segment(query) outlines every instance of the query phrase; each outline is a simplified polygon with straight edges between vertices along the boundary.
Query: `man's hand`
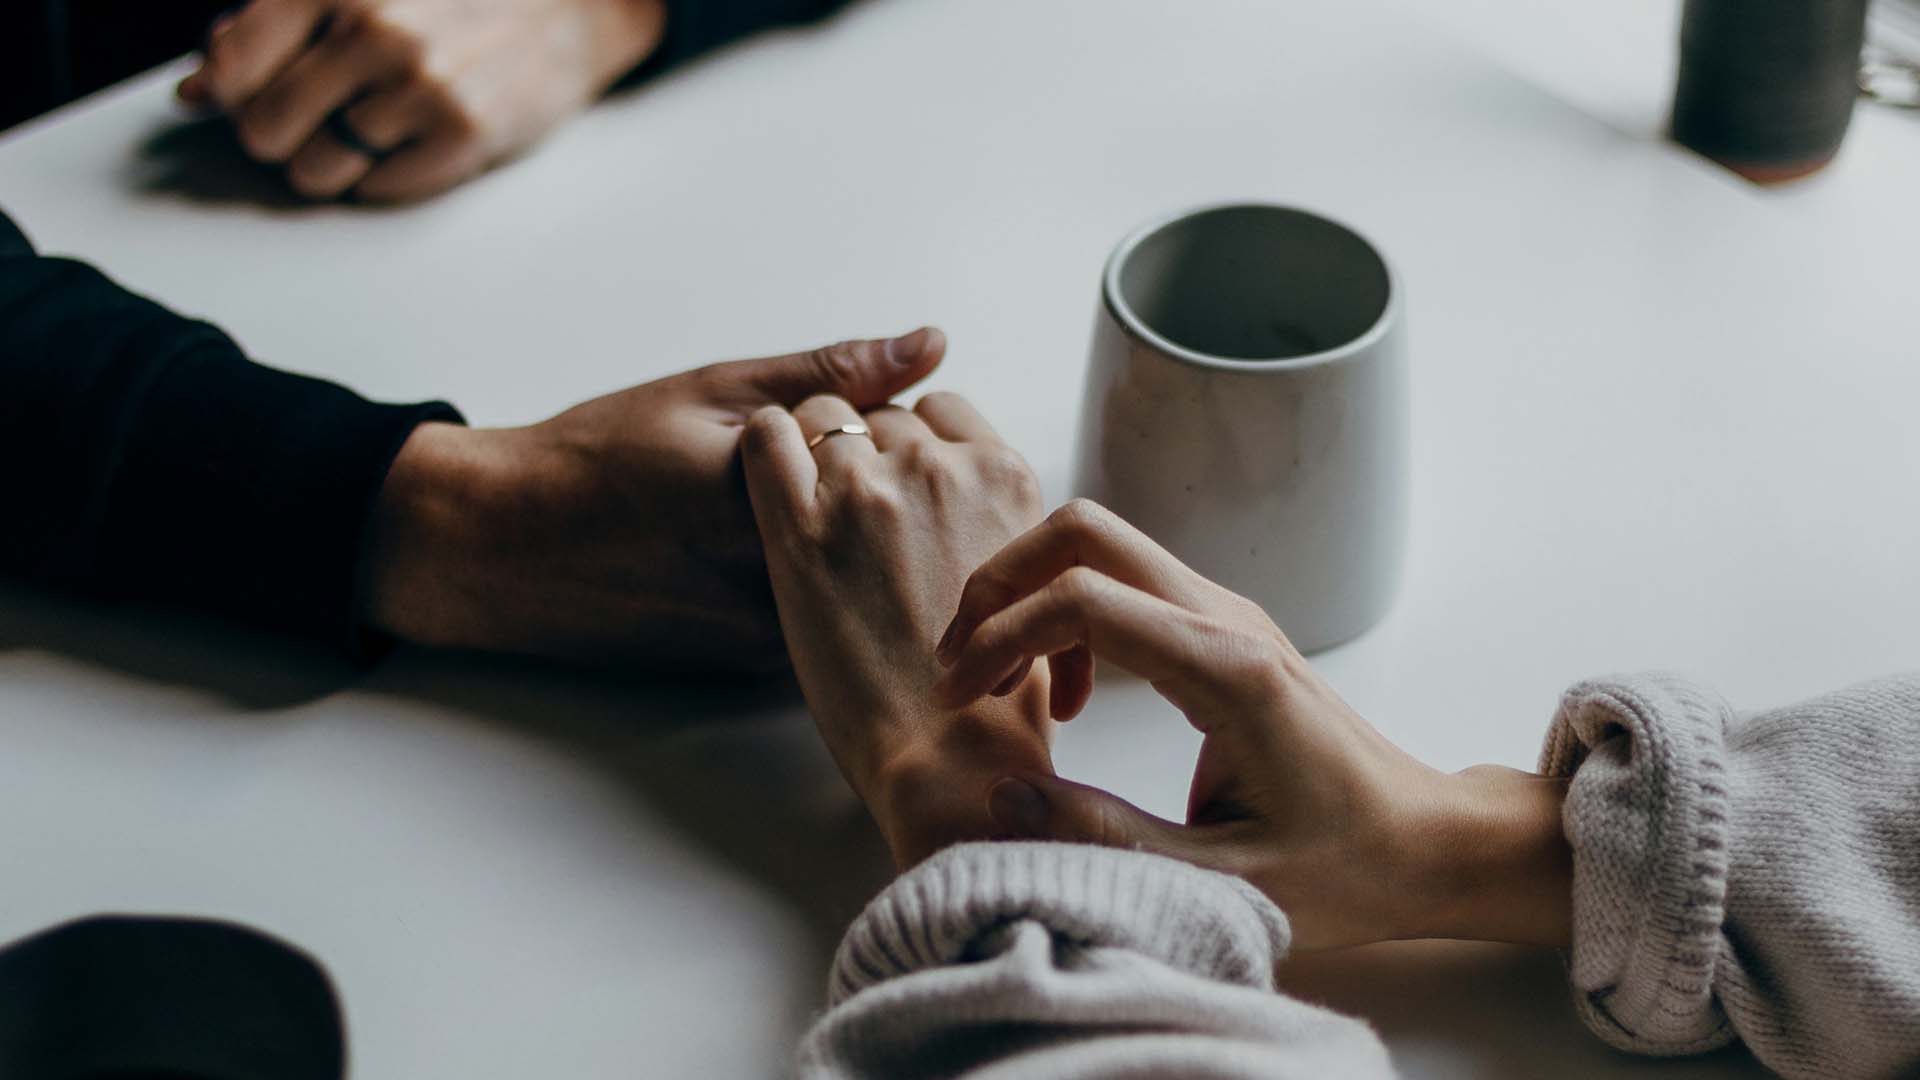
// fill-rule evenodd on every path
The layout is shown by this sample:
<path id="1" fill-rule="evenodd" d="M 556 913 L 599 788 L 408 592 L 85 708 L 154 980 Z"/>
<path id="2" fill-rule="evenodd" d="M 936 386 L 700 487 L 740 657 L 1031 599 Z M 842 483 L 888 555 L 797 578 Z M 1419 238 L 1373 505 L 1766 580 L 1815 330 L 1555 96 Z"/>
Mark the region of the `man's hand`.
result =
<path id="1" fill-rule="evenodd" d="M 243 9 L 215 24 L 202 66 L 179 84 L 183 100 L 229 113 L 247 152 L 260 161 L 285 165 L 291 186 L 309 198 L 326 199 L 349 193 L 381 201 L 411 200 L 438 193 L 526 146 L 595 98 L 657 48 L 666 22 L 666 0 L 252 0 Z"/>
<path id="2" fill-rule="evenodd" d="M 408 439 L 383 486 L 363 558 L 361 611 L 369 626 L 424 644 L 680 668 L 766 669 L 783 663 L 785 652 L 737 453 L 741 431 L 756 410 L 831 392 L 870 408 L 920 380 L 944 358 L 945 336 L 930 327 L 890 341 L 857 341 L 775 358 L 718 364 L 598 398 L 528 428 L 483 430 L 425 423 Z"/>

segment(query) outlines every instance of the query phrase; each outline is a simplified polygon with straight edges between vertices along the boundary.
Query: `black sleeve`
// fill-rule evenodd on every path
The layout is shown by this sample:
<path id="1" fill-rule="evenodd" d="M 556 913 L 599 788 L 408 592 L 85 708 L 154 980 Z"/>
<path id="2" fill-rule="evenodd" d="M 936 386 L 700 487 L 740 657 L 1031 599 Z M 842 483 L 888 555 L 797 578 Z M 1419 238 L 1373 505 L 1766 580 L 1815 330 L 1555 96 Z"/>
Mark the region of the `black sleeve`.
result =
<path id="1" fill-rule="evenodd" d="M 802 24 L 827 17 L 846 5 L 851 0 L 667 0 L 667 22 L 661 44 L 630 78 L 641 79 L 754 32 L 776 26 Z"/>
<path id="2" fill-rule="evenodd" d="M 13 223 L 0 215 L 0 508 L 0 573 L 106 598 L 187 606 L 356 648 L 355 589 L 357 557 L 367 521 L 392 460 L 415 425 L 426 420 L 461 420 L 449 404 L 374 404 L 335 384 L 253 364 L 223 332 L 134 295 L 82 263 L 38 256 Z"/>

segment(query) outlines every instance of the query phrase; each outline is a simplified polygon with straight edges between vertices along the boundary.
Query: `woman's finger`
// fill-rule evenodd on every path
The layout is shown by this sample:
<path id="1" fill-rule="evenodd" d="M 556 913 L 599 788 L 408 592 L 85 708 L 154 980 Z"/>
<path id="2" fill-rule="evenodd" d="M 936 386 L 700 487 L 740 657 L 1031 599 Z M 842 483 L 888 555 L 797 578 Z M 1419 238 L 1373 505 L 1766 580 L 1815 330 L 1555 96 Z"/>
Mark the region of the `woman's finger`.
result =
<path id="1" fill-rule="evenodd" d="M 986 694 L 1027 662 L 1081 646 L 1150 681 L 1212 682 L 1207 666 L 1210 658 L 1195 614 L 1086 567 L 1073 567 L 1042 588 L 987 619 L 961 647 L 935 687 L 936 698 L 947 707 L 960 707 Z"/>
<path id="2" fill-rule="evenodd" d="M 1092 653 L 1083 645 L 1077 645 L 1072 648 L 1052 655 L 1048 658 L 1050 673 L 1049 707 L 1050 717 L 1059 722 L 1066 722 L 1078 715 L 1085 707 L 1093 692 L 1095 681 L 1095 662 Z"/>
<path id="3" fill-rule="evenodd" d="M 369 87 L 378 84 L 399 68 L 404 58 L 385 36 L 349 29 L 333 31 L 287 66 L 285 70 L 239 110 L 235 118 L 241 139 L 253 156 L 262 161 L 286 161 L 315 135 L 331 114 L 347 105 Z"/>
<path id="4" fill-rule="evenodd" d="M 933 439 L 934 435 L 923 421 L 913 413 L 897 406 L 884 406 L 867 412 L 862 420 L 871 431 L 875 445 L 882 453 L 899 449 L 911 443 Z"/>
<path id="5" fill-rule="evenodd" d="M 267 86 L 308 48 L 332 6 L 328 0 L 254 0 L 210 37 L 204 71 L 206 91 L 214 102 L 231 113 Z"/>
<path id="6" fill-rule="evenodd" d="M 965 586 L 955 615 L 936 650 L 942 662 L 951 662 L 983 621 L 1053 581 L 1072 567 L 1084 566 L 1148 594 L 1192 610 L 1209 599 L 1210 584 L 1124 520 L 1098 504 L 1078 498 L 1055 510 L 1045 521 L 1017 537 L 972 573 Z"/>
<path id="7" fill-rule="evenodd" d="M 1213 830 L 1205 826 L 1187 826 L 1155 816 L 1107 791 L 1049 776 L 1002 778 L 988 792 L 988 811 L 1004 839 L 1043 839 L 1153 852 L 1212 869 L 1227 870 L 1229 861 Z"/>
<path id="8" fill-rule="evenodd" d="M 924 396 L 914 405 L 914 411 L 936 435 L 948 441 L 999 441 L 999 434 L 973 405 L 960 395 L 949 392 L 934 392 Z"/>
<path id="9" fill-rule="evenodd" d="M 867 426 L 858 411 L 845 399 L 835 395 L 821 394 L 808 399 L 793 410 L 793 416 L 798 422 L 816 459 L 824 471 L 835 465 L 875 456 L 878 450 L 874 437 L 844 432 L 846 428 L 862 428 Z"/>
<path id="10" fill-rule="evenodd" d="M 818 479 L 817 464 L 805 445 L 805 438 L 797 421 L 784 408 L 769 406 L 756 411 L 746 423 L 741 440 L 741 454 L 751 502 L 763 533 L 770 534 L 776 525 L 783 527 L 811 508 Z"/>
<path id="11" fill-rule="evenodd" d="M 1024 682 L 1033 665 L 1033 660 L 1029 659 L 1015 667 L 1013 672 L 996 684 L 990 692 L 990 696 L 999 697 L 1004 697 L 1010 694 Z"/>

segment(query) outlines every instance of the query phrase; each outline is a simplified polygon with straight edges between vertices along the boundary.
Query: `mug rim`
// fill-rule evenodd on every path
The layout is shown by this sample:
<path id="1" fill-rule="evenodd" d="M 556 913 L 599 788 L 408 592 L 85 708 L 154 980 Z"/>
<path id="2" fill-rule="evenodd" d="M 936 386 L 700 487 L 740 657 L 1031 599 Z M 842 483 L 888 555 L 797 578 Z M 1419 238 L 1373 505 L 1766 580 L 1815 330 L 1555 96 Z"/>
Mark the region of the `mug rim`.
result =
<path id="1" fill-rule="evenodd" d="M 1250 374 L 1268 370 L 1287 371 L 1334 364 L 1371 348 L 1386 336 L 1396 319 L 1400 304 L 1401 284 L 1392 264 L 1371 237 L 1340 219 L 1303 206 L 1260 200 L 1231 200 L 1194 206 L 1149 221 L 1128 233 L 1110 255 L 1102 274 L 1102 304 L 1125 332 L 1166 356 L 1200 367 Z M 1319 219 L 1344 230 L 1359 240 L 1378 260 L 1387 276 L 1387 298 L 1376 318 L 1363 332 L 1336 346 L 1313 353 L 1271 358 L 1242 358 L 1221 356 L 1184 347 L 1157 333 L 1141 319 L 1122 298 L 1119 282 L 1121 268 L 1140 244 L 1161 231 L 1183 221 L 1209 213 L 1237 209 L 1277 210 Z"/>

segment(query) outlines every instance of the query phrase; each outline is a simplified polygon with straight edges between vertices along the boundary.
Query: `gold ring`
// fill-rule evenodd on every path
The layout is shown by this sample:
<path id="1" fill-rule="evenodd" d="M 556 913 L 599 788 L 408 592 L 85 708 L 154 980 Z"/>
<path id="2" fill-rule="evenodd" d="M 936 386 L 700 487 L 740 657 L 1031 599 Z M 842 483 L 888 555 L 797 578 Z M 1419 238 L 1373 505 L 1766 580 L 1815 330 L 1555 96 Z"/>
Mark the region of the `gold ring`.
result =
<path id="1" fill-rule="evenodd" d="M 858 423 L 847 423 L 818 433 L 808 440 L 807 447 L 810 451 L 834 436 L 846 435 L 862 436 L 872 439 L 872 432 L 866 425 Z"/>

